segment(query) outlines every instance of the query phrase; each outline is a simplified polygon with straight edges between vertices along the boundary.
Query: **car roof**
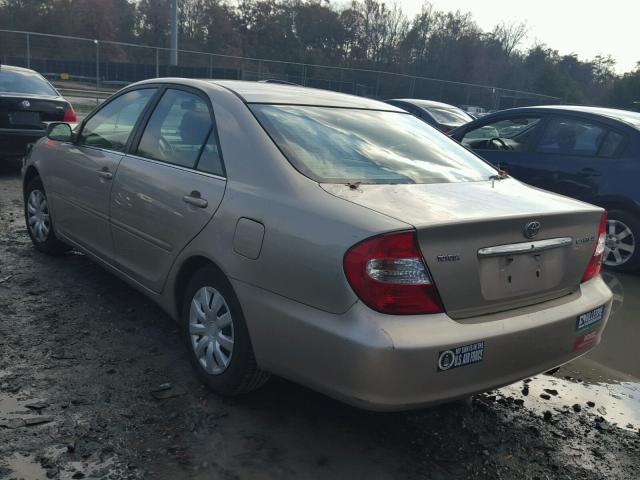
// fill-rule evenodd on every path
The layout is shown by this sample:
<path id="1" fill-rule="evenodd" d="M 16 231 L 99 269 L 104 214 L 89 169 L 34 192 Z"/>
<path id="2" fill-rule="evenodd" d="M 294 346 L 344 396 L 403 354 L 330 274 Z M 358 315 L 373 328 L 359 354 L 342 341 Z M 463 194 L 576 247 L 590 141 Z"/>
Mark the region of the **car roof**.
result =
<path id="1" fill-rule="evenodd" d="M 407 113 L 403 110 L 381 101 L 332 91 L 294 85 L 249 81 L 227 80 L 205 80 L 206 82 L 223 87 L 231 91 L 239 97 L 246 103 L 257 103 L 340 107 L 377 110 L 394 111 Z"/>
<path id="2" fill-rule="evenodd" d="M 3 64 L 0 63 L 0 71 L 11 71 L 25 73 L 37 73 L 37 72 L 31 69 L 11 65 Z"/>
<path id="3" fill-rule="evenodd" d="M 546 105 L 544 106 L 522 107 L 505 110 L 492 115 L 499 115 L 509 113 L 527 112 L 550 113 L 568 113 L 573 114 L 577 113 L 598 116 L 602 116 L 625 123 L 640 130 L 640 113 L 631 111 L 601 107 L 573 105 Z M 482 118 L 487 120 L 488 116 Z"/>
<path id="4" fill-rule="evenodd" d="M 400 98 L 396 99 L 390 99 L 387 101 L 398 101 L 407 103 L 415 105 L 421 107 L 435 107 L 439 108 L 461 110 L 457 107 L 446 103 L 436 101 L 421 99 Z"/>

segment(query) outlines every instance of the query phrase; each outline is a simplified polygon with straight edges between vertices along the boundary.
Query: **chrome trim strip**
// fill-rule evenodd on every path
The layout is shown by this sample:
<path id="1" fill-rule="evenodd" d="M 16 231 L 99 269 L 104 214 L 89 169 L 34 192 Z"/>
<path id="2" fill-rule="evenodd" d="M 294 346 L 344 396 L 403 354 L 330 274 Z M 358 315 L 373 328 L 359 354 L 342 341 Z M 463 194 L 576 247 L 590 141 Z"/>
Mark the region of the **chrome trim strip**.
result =
<path id="1" fill-rule="evenodd" d="M 546 250 L 563 247 L 570 245 L 574 240 L 570 237 L 564 237 L 560 238 L 557 238 L 526 242 L 502 245 L 482 248 L 478 250 L 478 257 L 486 257 L 521 254 L 531 253 L 535 253 Z"/>
<path id="2" fill-rule="evenodd" d="M 185 167 L 175 164 L 169 162 L 157 160 L 139 156 L 134 154 L 126 154 L 125 156 L 129 158 L 146 162 L 163 166 L 180 170 L 220 180 L 227 182 L 227 178 L 219 175 L 213 174 L 199 170 L 193 168 Z"/>

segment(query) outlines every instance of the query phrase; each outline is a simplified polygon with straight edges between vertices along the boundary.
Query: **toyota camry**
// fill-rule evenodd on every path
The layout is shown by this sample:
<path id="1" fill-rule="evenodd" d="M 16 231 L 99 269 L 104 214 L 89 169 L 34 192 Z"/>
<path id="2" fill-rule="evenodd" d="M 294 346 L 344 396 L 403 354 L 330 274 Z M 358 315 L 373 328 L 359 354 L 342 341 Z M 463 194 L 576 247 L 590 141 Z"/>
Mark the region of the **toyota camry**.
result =
<path id="1" fill-rule="evenodd" d="M 235 81 L 173 79 L 144 80 L 117 92 L 73 130 L 65 123 L 53 123 L 23 163 L 26 224 L 35 248 L 50 255 L 79 250 L 160 304 L 180 325 L 196 373 L 209 388 L 222 395 L 235 395 L 256 389 L 275 373 L 350 403 L 374 410 L 396 410 L 430 405 L 498 387 L 571 361 L 598 344 L 611 307 L 611 293 L 599 276 L 604 251 L 606 215 L 602 208 L 524 185 L 506 175 L 421 120 L 389 104 L 344 94 L 289 85 Z"/>

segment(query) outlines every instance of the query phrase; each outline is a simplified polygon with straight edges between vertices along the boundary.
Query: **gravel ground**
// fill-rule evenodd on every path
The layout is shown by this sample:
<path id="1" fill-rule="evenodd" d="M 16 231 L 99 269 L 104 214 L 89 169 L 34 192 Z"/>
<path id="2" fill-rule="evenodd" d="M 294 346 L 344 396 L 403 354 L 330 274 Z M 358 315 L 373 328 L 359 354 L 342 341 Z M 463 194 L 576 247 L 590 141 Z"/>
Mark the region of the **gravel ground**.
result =
<path id="1" fill-rule="evenodd" d="M 274 377 L 261 391 L 233 400 L 222 399 L 202 389 L 192 372 L 175 324 L 154 304 L 79 253 L 71 253 L 59 258 L 46 257 L 32 249 L 23 221 L 20 179 L 16 168 L 4 168 L 0 173 L 0 478 L 212 479 L 353 478 L 397 479 L 440 478 L 569 479 L 636 478 L 640 462 L 640 434 L 633 424 L 624 429 L 601 418 L 597 405 L 551 406 L 545 411 L 529 407 L 530 397 L 524 394 L 509 396 L 503 391 L 476 396 L 471 402 L 452 404 L 426 410 L 387 414 L 360 411 L 284 380 Z M 516 389 L 527 391 L 526 381 Z"/>

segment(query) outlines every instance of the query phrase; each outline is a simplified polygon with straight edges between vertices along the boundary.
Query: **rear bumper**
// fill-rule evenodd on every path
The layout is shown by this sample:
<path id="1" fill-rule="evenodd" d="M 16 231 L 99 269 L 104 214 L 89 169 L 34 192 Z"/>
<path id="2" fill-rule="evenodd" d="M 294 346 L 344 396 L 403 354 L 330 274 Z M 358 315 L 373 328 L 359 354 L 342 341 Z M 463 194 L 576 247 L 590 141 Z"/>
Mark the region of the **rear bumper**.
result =
<path id="1" fill-rule="evenodd" d="M 0 156 L 22 156 L 26 154 L 28 145 L 34 143 L 43 136 L 45 135 L 45 130 L 4 129 L 0 128 Z"/>
<path id="2" fill-rule="evenodd" d="M 408 316 L 393 316 L 377 313 L 358 302 L 344 314 L 336 315 L 321 311 L 238 281 L 232 282 L 243 307 L 258 363 L 266 370 L 306 385 L 353 405 L 372 410 L 402 410 L 437 404 L 506 385 L 565 363 L 585 353 L 598 344 L 609 315 L 612 295 L 605 283 L 598 277 L 581 285 L 578 291 L 559 299 L 506 312 L 454 321 L 445 314 Z M 438 362 L 442 352 L 484 341 L 481 361 L 457 368 L 439 371 Z M 584 340 L 585 331 L 576 331 L 577 316 L 605 304 L 604 318 L 589 330 L 590 335 Z"/>

